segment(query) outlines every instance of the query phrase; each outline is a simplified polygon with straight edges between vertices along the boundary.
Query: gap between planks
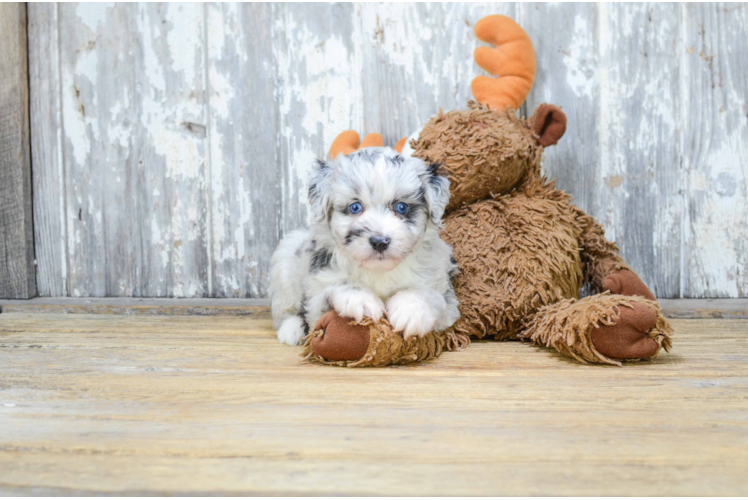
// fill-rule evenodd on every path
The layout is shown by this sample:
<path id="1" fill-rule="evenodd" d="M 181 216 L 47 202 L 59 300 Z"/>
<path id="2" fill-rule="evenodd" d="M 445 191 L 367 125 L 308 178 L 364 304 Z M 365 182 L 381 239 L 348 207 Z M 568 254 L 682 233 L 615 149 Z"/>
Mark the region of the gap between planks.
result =
<path id="1" fill-rule="evenodd" d="M 223 315 L 250 316 L 261 318 L 270 318 L 269 299 L 184 299 L 162 298 L 49 298 L 40 297 L 28 300 L 0 300 L 0 312 L 12 313 L 58 313 L 148 315 L 195 315 L 200 316 Z M 748 319 L 748 298 L 736 299 L 659 299 L 664 315 L 669 318 L 686 319 Z"/>

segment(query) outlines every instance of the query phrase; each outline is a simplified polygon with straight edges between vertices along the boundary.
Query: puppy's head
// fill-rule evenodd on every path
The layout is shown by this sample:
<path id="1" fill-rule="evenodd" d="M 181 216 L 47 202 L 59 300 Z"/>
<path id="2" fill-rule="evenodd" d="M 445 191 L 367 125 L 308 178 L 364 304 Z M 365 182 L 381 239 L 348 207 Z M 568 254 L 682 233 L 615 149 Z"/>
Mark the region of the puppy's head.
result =
<path id="1" fill-rule="evenodd" d="M 415 249 L 422 239 L 429 225 L 438 226 L 449 198 L 449 180 L 437 174 L 437 165 L 431 165 L 417 158 L 404 158 L 390 148 L 367 148 L 349 155 L 341 155 L 328 162 L 319 161 L 310 177 L 309 197 L 315 223 L 329 228 L 332 239 L 341 252 L 364 269 L 386 271 L 393 269 Z"/>

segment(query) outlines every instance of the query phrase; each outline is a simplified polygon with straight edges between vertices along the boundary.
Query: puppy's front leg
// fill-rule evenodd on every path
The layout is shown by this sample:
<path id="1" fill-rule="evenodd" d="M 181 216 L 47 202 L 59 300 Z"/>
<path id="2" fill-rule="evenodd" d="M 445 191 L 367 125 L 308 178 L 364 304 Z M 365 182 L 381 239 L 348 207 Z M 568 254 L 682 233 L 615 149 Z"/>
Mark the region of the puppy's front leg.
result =
<path id="1" fill-rule="evenodd" d="M 326 289 L 325 293 L 328 303 L 342 316 L 352 318 L 359 321 L 365 316 L 369 317 L 375 321 L 379 321 L 384 313 L 384 304 L 378 296 L 366 288 L 350 285 L 338 285 Z"/>
<path id="2" fill-rule="evenodd" d="M 395 331 L 402 331 L 405 339 L 414 336 L 422 336 L 432 331 L 440 331 L 450 326 L 454 323 L 459 312 L 455 315 L 452 310 L 457 307 L 449 307 L 444 296 L 432 289 L 409 289 L 398 292 L 387 301 L 386 310 L 387 316 Z"/>

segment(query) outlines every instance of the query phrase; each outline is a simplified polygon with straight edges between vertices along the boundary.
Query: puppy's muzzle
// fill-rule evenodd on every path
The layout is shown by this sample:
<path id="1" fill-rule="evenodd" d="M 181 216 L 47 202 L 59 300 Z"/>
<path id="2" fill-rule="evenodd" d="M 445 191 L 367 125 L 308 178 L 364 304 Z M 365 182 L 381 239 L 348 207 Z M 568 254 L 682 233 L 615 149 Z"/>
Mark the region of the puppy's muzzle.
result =
<path id="1" fill-rule="evenodd" d="M 390 243 L 391 239 L 387 237 L 377 236 L 373 236 L 368 239 L 373 249 L 380 253 L 385 251 L 388 247 Z"/>

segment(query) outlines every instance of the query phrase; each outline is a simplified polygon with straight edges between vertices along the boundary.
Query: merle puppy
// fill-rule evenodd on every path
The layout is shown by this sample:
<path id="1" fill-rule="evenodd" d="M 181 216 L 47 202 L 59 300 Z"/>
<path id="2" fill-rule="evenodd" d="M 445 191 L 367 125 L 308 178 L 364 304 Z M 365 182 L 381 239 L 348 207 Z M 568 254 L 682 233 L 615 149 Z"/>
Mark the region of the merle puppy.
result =
<path id="1" fill-rule="evenodd" d="M 274 323 L 279 341 L 291 345 L 299 344 L 311 326 L 332 307 L 341 315 L 359 320 L 366 316 L 378 321 L 385 314 L 393 327 L 407 338 L 445 329 L 459 318 L 458 304 L 450 279 L 457 271 L 451 247 L 438 236 L 442 216 L 449 197 L 449 180 L 437 174 L 437 167 L 416 158 L 405 158 L 390 148 L 369 148 L 326 162 L 319 160 L 310 176 L 309 196 L 313 221 L 311 229 L 291 232 L 281 242 L 272 258 L 270 290 Z"/>

